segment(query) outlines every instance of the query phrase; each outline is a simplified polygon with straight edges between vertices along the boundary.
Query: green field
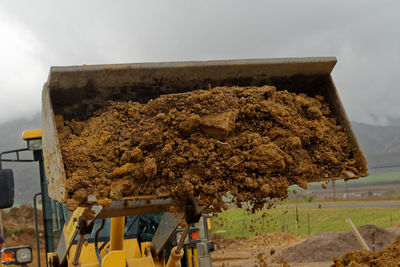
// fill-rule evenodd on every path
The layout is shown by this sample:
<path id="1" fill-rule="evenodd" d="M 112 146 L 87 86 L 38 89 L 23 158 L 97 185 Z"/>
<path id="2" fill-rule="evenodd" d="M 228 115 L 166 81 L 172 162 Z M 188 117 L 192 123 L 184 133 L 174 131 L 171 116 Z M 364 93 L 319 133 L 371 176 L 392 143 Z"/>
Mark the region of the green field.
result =
<path id="1" fill-rule="evenodd" d="M 393 183 L 400 182 L 400 171 L 397 172 L 379 173 L 372 174 L 367 177 L 365 177 L 358 179 L 354 180 L 350 180 L 349 179 L 348 184 L 362 184 L 366 183 L 370 184 L 387 183 Z M 338 184 L 342 184 L 346 183 L 342 180 L 341 180 L 336 183 Z"/>
<path id="2" fill-rule="evenodd" d="M 350 185 L 357 185 L 370 184 L 368 185 L 385 183 L 387 184 L 392 183 L 396 183 L 400 182 L 400 171 L 397 172 L 381 173 L 370 174 L 369 176 L 353 180 L 349 180 L 346 182 Z M 341 185 L 344 186 L 345 182 L 344 180 L 340 180 L 336 182 L 337 187 Z"/>
<path id="3" fill-rule="evenodd" d="M 253 214 L 248 213 L 241 209 L 232 209 L 219 214 L 217 218 L 213 218 L 212 223 L 212 233 L 218 232 L 222 235 L 228 237 L 236 237 L 241 236 L 250 237 L 258 234 L 272 232 L 278 232 L 282 231 L 282 222 L 284 220 L 289 232 L 292 234 L 301 236 L 314 235 L 322 232 L 343 231 L 349 231 L 349 228 L 345 221 L 348 218 L 352 219 L 353 223 L 357 226 L 369 224 L 373 224 L 380 227 L 388 227 L 400 220 L 400 208 L 371 208 L 299 208 L 296 216 L 296 208 L 282 209 L 272 209 L 267 211 L 263 210 Z M 310 222 L 308 225 L 308 217 Z"/>

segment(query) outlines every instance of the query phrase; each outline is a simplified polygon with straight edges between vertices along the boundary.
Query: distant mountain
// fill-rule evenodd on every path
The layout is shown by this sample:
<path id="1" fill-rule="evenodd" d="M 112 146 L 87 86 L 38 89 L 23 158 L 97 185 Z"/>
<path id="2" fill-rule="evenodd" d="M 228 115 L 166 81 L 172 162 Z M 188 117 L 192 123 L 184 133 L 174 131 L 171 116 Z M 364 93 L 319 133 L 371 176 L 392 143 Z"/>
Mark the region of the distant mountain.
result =
<path id="1" fill-rule="evenodd" d="M 26 163 L 21 162 L 17 163 L 4 163 L 2 168 L 10 168 L 14 170 L 15 193 L 15 203 L 32 203 L 33 195 L 40 191 L 39 172 L 38 163 Z M 32 119 L 19 119 L 0 124 L 0 152 L 22 148 L 26 148 L 26 141 L 22 140 L 22 132 L 28 129 L 32 129 L 41 128 L 41 116 L 38 112 Z M 32 158 L 32 152 L 27 152 L 22 155 L 25 158 Z M 15 156 L 10 154 L 9 155 L 5 155 L 1 158 L 15 158 Z"/>
<path id="2" fill-rule="evenodd" d="M 380 126 L 365 124 L 366 123 L 351 122 L 354 131 L 368 163 L 368 167 L 370 170 L 394 167 L 400 167 L 400 125 Z"/>
<path id="3" fill-rule="evenodd" d="M 398 137 L 394 139 L 392 143 L 391 143 L 385 148 L 384 153 L 400 153 L 400 134 Z"/>
<path id="4" fill-rule="evenodd" d="M 384 152 L 385 148 L 391 144 L 396 138 L 400 137 L 400 125 L 380 126 L 365 124 L 366 123 L 351 122 L 354 131 L 363 149 L 365 154 L 371 154 L 380 153 Z"/>
<path id="5" fill-rule="evenodd" d="M 357 127 L 353 127 L 359 143 L 365 156 L 372 155 L 384 151 L 385 147 L 386 147 L 384 143 L 380 140 L 375 138 L 368 135 L 368 131 L 356 131 Z"/>

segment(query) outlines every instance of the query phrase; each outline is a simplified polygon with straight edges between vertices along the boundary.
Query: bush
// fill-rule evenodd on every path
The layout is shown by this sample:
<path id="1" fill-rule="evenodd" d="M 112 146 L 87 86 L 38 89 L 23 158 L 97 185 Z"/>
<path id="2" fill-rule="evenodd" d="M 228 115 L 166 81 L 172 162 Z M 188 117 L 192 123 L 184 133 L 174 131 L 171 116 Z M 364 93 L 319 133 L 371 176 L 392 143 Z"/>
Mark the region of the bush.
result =
<path id="1" fill-rule="evenodd" d="M 315 196 L 316 195 L 302 195 L 302 197 L 306 203 L 307 202 L 310 203 L 314 200 Z"/>
<path id="2" fill-rule="evenodd" d="M 20 233 L 24 232 L 25 229 L 24 226 L 20 226 L 15 229 L 7 229 L 6 232 L 6 236 L 11 236 L 16 233 Z"/>

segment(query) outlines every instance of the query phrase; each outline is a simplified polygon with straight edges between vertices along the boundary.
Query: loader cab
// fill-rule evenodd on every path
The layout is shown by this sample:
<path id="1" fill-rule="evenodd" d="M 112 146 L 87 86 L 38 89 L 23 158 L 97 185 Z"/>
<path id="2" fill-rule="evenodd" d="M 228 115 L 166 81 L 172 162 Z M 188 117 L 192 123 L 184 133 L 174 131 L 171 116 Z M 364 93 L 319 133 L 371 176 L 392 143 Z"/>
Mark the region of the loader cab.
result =
<path id="1" fill-rule="evenodd" d="M 9 200 L 8 206 L 11 207 L 13 203 L 14 194 L 13 173 L 12 169 L 3 169 L 3 164 L 9 162 L 38 162 L 39 164 L 41 192 L 35 194 L 34 199 L 36 237 L 37 245 L 39 248 L 39 237 L 37 211 L 38 197 L 41 197 L 42 212 L 44 229 L 45 247 L 46 253 L 55 251 L 65 220 L 64 221 L 65 216 L 64 207 L 59 203 L 49 198 L 47 191 L 47 183 L 44 171 L 44 167 L 42 153 L 42 133 L 41 129 L 36 129 L 32 130 L 28 130 L 23 133 L 22 137 L 26 142 L 26 147 L 24 148 L 0 152 L 0 183 L 8 185 L 4 187 L 1 187 L 3 191 L 1 195 Z M 4 262 L 4 264 L 18 264 L 17 259 L 17 251 L 14 258 L 10 257 L 8 258 L 12 261 Z M 33 258 L 30 251 L 29 263 Z M 12 251 L 19 248 L 6 248 Z M 37 249 L 39 259 L 39 255 L 40 251 L 41 250 Z M 2 199 L 0 202 L 4 202 Z"/>
<path id="2" fill-rule="evenodd" d="M 34 202 L 35 215 L 37 211 L 38 198 L 40 195 L 41 199 L 43 221 L 45 244 L 45 249 L 46 253 L 55 252 L 65 223 L 66 211 L 66 206 L 50 198 L 48 194 L 47 180 L 45 175 L 42 151 L 42 129 L 25 130 L 22 135 L 22 139 L 26 141 L 27 145 L 27 150 L 32 151 L 33 155 L 33 160 L 39 162 L 40 184 L 41 192 L 34 195 L 33 203 Z M 38 233 L 38 227 L 37 216 L 35 219 L 36 233 Z"/>

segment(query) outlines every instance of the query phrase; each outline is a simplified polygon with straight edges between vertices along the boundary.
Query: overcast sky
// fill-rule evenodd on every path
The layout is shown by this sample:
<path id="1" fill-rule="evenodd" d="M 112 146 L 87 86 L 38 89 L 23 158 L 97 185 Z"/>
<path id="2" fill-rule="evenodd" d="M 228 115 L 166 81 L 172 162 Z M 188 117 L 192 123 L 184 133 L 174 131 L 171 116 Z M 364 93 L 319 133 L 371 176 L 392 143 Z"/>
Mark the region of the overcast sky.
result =
<path id="1" fill-rule="evenodd" d="M 332 74 L 343 103 L 351 120 L 377 124 L 383 124 L 400 119 L 400 1 L 337 0 L 333 1 L 310 0 L 304 1 L 260 1 L 211 0 L 191 1 L 187 0 L 133 1 L 107 1 L 93 0 L 78 1 L 0 0 L 0 123 L 20 117 L 28 117 L 40 111 L 42 85 L 46 81 L 50 66 L 111 63 L 252 58 L 328 56 L 337 56 L 338 62 Z"/>

